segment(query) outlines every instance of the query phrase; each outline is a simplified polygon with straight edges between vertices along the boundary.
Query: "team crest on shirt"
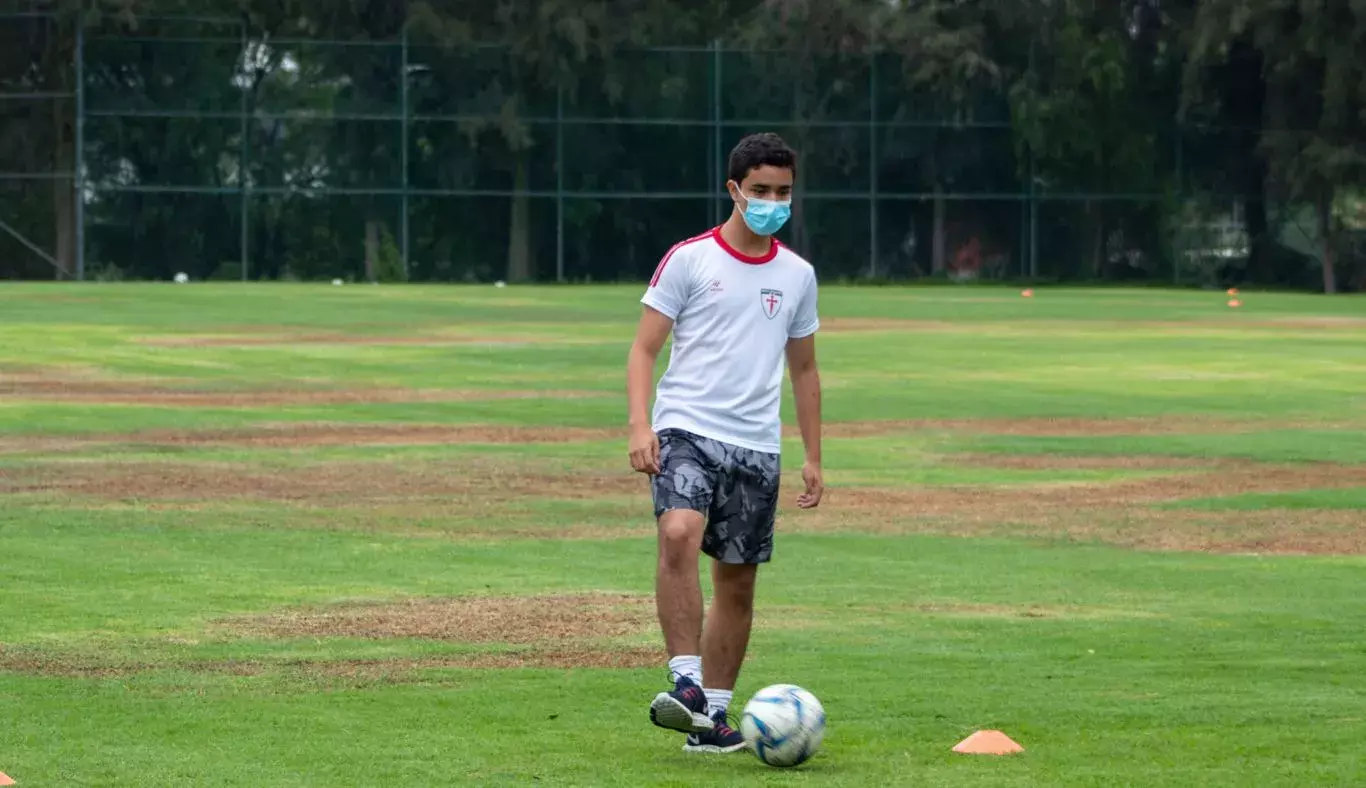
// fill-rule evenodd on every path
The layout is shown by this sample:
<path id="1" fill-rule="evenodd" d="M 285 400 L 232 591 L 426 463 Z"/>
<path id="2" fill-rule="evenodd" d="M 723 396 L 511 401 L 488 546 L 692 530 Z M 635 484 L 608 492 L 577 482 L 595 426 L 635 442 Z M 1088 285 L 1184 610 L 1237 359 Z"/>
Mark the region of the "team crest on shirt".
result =
<path id="1" fill-rule="evenodd" d="M 765 315 L 770 319 L 775 318 L 781 309 L 783 298 L 783 294 L 781 290 L 765 288 L 760 290 L 760 298 L 761 306 Z"/>

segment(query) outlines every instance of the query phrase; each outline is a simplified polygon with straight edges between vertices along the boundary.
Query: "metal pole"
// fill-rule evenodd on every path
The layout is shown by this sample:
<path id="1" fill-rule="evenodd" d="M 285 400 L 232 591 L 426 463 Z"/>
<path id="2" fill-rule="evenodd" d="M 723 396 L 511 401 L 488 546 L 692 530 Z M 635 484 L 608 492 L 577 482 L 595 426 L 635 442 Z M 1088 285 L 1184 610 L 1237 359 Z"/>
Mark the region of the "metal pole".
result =
<path id="1" fill-rule="evenodd" d="M 85 221 L 84 134 L 85 106 L 83 14 L 77 13 L 76 17 L 75 46 L 75 83 L 76 112 L 75 127 L 75 163 L 74 186 L 75 193 L 76 279 L 80 281 L 85 279 Z"/>
<path id="2" fill-rule="evenodd" d="M 239 264 L 241 281 L 246 282 L 249 278 L 249 197 L 248 193 L 249 175 L 249 97 L 250 87 L 249 68 L 252 57 L 249 47 L 249 34 L 245 15 L 241 22 L 241 52 L 243 67 L 240 102 L 239 181 L 239 209 L 240 215 Z"/>
<path id="3" fill-rule="evenodd" d="M 1030 224 L 1029 239 L 1030 237 L 1029 268 L 1031 279 L 1037 279 L 1038 275 L 1038 202 L 1036 194 L 1037 185 L 1036 180 L 1034 155 L 1031 149 L 1029 156 L 1029 204 Z"/>
<path id="4" fill-rule="evenodd" d="M 1184 216 L 1184 207 L 1182 203 L 1182 197 L 1184 193 L 1183 174 L 1183 131 L 1181 123 L 1177 120 L 1175 129 L 1176 189 L 1178 212 L 1178 217 Z M 1180 285 L 1183 251 L 1181 247 L 1181 240 L 1184 236 L 1182 223 L 1178 220 L 1176 224 L 1176 238 L 1173 244 L 1173 283 L 1176 287 Z"/>
<path id="5" fill-rule="evenodd" d="M 869 98 L 870 102 L 869 129 L 869 178 L 869 208 L 870 278 L 876 278 L 878 265 L 878 213 L 877 206 L 878 172 L 877 86 L 876 53 L 870 53 L 869 66 Z"/>
<path id="6" fill-rule="evenodd" d="M 1036 193 L 1037 189 L 1034 152 L 1031 146 L 1028 154 L 1029 158 L 1029 178 L 1028 191 L 1029 213 L 1029 274 L 1031 279 L 1037 279 L 1038 273 L 1038 248 L 1037 244 L 1038 210 Z M 1028 51 L 1028 72 L 1031 77 L 1037 79 L 1035 71 L 1035 41 L 1031 38 Z"/>
<path id="7" fill-rule="evenodd" d="M 722 111 L 721 95 L 722 87 L 722 52 L 720 39 L 712 39 L 713 61 L 712 108 L 713 138 L 716 154 L 714 161 L 710 163 L 710 170 L 713 174 L 713 186 L 711 204 L 711 225 L 716 226 L 721 225 L 721 204 L 720 192 L 724 190 L 726 179 L 721 125 Z"/>
<path id="8" fill-rule="evenodd" d="M 1029 232 L 1029 209 L 1030 199 L 1025 197 L 1019 201 L 1020 213 L 1019 237 L 1018 256 L 1020 263 L 1019 276 L 1024 277 L 1028 271 L 1028 251 L 1024 248 Z"/>
<path id="9" fill-rule="evenodd" d="M 565 261 L 564 248 L 564 168 L 565 164 L 564 145 L 564 91 L 562 81 L 557 84 L 557 102 L 555 135 L 556 159 L 556 270 L 557 282 L 563 283 L 565 279 L 564 265 Z"/>
<path id="10" fill-rule="evenodd" d="M 402 187 L 400 224 L 401 240 L 401 251 L 405 282 L 409 277 L 410 234 L 409 225 L 409 141 L 410 137 L 409 122 L 409 39 L 408 28 L 405 21 L 402 33 L 400 86 L 402 107 L 401 118 L 401 149 Z"/>

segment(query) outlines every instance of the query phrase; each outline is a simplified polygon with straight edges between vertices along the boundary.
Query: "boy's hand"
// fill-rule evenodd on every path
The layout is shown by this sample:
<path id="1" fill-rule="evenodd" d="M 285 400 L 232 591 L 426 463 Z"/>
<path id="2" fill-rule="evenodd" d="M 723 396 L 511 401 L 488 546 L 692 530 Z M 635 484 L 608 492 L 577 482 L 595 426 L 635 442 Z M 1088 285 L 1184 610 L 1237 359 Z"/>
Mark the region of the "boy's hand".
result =
<path id="1" fill-rule="evenodd" d="M 818 507 L 823 494 L 823 476 L 820 464 L 808 461 L 802 467 L 802 478 L 805 485 L 805 491 L 797 496 L 797 504 L 799 508 L 808 509 Z"/>
<path id="2" fill-rule="evenodd" d="M 650 426 L 634 427 L 630 433 L 628 445 L 630 461 L 634 471 L 654 475 L 659 474 L 659 458 L 660 450 L 658 436 Z"/>

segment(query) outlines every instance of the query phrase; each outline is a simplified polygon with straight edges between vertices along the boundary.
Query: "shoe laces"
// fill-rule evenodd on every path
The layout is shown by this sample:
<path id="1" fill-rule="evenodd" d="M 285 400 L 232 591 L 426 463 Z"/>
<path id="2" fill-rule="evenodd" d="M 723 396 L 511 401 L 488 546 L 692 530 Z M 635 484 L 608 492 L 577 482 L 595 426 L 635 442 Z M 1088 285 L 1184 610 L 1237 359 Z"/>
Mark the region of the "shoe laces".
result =
<path id="1" fill-rule="evenodd" d="M 739 732 L 740 718 L 729 709 L 723 713 L 719 713 L 712 718 L 716 724 L 714 731 L 719 735 L 723 735 L 727 730 L 731 732 Z"/>
<path id="2" fill-rule="evenodd" d="M 690 680 L 691 683 L 683 689 L 683 693 L 696 693 L 703 698 L 705 703 L 705 696 L 704 691 L 700 685 Z M 667 673 L 669 682 L 677 688 L 679 680 L 684 678 L 682 674 L 678 674 L 670 669 Z"/>

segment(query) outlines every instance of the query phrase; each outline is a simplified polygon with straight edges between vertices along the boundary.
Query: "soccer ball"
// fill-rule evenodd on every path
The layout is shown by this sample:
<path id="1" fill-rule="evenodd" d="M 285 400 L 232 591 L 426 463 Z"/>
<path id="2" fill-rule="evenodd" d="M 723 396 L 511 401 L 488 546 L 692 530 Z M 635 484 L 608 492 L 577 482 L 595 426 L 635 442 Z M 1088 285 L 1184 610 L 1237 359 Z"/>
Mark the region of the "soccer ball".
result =
<path id="1" fill-rule="evenodd" d="M 183 272 L 180 272 L 174 275 L 174 281 L 178 284 L 183 284 L 188 282 L 189 278 L 187 274 Z"/>
<path id="2" fill-rule="evenodd" d="M 812 693 L 794 684 L 776 684 L 761 689 L 746 703 L 741 721 L 741 733 L 752 752 L 767 765 L 781 767 L 796 766 L 806 761 L 818 751 L 823 740 L 826 718 L 822 704 Z"/>

